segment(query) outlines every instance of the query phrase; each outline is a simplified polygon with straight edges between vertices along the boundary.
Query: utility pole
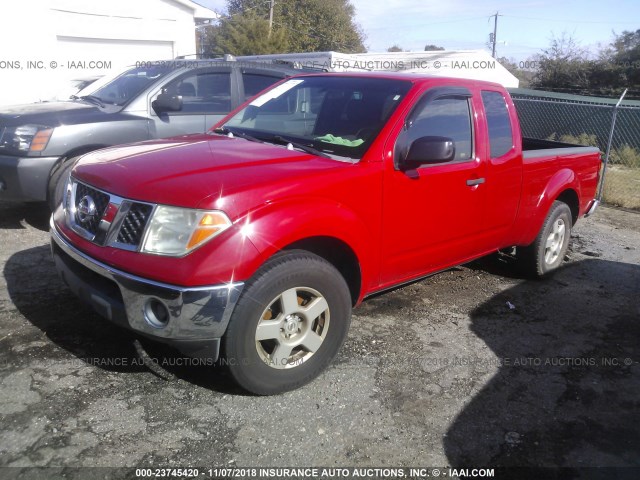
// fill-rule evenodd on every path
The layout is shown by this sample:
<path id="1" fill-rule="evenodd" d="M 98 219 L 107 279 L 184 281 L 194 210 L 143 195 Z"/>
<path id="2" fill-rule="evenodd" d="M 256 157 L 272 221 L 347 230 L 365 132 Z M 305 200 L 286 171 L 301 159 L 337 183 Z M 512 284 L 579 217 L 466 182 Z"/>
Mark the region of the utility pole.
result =
<path id="1" fill-rule="evenodd" d="M 270 37 L 272 29 L 273 21 L 273 16 L 274 10 L 275 0 L 270 0 L 270 4 L 269 21 L 269 31 L 268 36 Z"/>
<path id="2" fill-rule="evenodd" d="M 497 25 L 499 13 L 497 10 L 496 14 L 492 15 L 494 18 L 494 28 L 492 40 L 492 57 L 495 58 L 496 56 L 497 31 Z"/>

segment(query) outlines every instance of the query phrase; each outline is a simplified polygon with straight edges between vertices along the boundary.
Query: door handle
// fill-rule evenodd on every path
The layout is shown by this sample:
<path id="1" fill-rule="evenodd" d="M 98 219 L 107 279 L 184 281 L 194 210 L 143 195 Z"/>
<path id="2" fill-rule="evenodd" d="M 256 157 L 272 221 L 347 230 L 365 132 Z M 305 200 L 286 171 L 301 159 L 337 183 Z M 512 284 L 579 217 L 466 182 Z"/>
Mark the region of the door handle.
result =
<path id="1" fill-rule="evenodd" d="M 467 186 L 476 186 L 485 183 L 485 178 L 479 178 L 477 179 L 470 179 L 466 181 Z"/>

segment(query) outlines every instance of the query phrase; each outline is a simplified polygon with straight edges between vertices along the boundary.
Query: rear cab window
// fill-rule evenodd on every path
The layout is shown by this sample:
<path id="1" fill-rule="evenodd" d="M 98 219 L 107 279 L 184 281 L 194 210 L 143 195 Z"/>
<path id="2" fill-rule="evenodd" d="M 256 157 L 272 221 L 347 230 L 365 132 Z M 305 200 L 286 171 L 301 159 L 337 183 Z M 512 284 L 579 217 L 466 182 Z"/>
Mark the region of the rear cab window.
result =
<path id="1" fill-rule="evenodd" d="M 514 146 L 513 135 L 511 124 L 511 118 L 507 106 L 506 100 L 502 93 L 495 91 L 482 91 L 481 95 L 486 115 L 490 148 L 490 158 L 497 158 L 502 156 L 509 152 Z"/>
<path id="2" fill-rule="evenodd" d="M 243 73 L 244 97 L 245 101 L 259 93 L 283 78 L 281 77 L 263 74 Z"/>

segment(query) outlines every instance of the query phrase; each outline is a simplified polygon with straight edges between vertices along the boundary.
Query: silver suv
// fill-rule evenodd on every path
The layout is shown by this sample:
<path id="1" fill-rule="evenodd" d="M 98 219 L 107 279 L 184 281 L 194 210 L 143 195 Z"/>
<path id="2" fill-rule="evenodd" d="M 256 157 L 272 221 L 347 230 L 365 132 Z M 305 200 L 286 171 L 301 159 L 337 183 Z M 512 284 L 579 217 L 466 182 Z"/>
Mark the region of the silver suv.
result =
<path id="1" fill-rule="evenodd" d="M 25 201 L 48 201 L 52 210 L 61 202 L 64 179 L 77 158 L 85 153 L 110 146 L 150 139 L 204 132 L 229 112 L 249 98 L 281 79 L 302 72 L 285 65 L 243 62 L 224 59 L 209 60 L 175 60 L 141 63 L 110 79 L 101 79 L 67 101 L 31 104 L 0 108 L 0 200 Z"/>

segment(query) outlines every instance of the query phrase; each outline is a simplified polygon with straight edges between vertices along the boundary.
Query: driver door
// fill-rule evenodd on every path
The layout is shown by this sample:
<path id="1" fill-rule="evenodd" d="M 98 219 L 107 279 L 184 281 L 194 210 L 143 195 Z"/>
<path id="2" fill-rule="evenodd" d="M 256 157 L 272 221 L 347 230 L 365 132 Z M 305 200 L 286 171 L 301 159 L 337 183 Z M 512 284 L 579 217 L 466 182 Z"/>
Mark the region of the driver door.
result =
<path id="1" fill-rule="evenodd" d="M 460 263 L 484 248 L 483 225 L 485 201 L 485 164 L 482 150 L 476 145 L 477 117 L 474 113 L 479 110 L 469 89 L 457 87 L 436 87 L 426 91 L 403 121 L 402 129 L 392 141 L 393 159 L 387 158 L 384 183 L 381 286 L 402 282 Z M 447 137 L 454 140 L 455 152 L 453 160 L 425 165 L 410 171 L 403 171 L 400 158 L 407 153 L 413 141 L 424 136 Z"/>

